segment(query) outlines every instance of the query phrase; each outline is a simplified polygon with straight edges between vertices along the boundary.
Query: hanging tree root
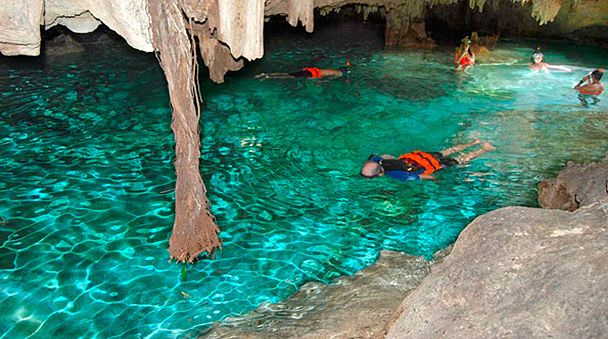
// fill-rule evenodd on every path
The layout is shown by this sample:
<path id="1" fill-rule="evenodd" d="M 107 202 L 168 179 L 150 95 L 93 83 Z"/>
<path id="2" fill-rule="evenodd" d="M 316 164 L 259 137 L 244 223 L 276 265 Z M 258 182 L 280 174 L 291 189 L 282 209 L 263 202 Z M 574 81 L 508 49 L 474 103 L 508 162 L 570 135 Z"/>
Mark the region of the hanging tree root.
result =
<path id="1" fill-rule="evenodd" d="M 205 253 L 211 256 L 216 248 L 222 248 L 218 238 L 219 228 L 209 210 L 209 202 L 206 196 L 206 189 L 199 171 L 200 143 L 199 130 L 200 108 L 195 106 L 196 88 L 196 48 L 188 33 L 180 1 L 148 0 L 148 9 L 152 22 L 153 42 L 158 59 L 167 79 L 173 114 L 172 128 L 175 134 L 176 148 L 175 166 L 177 177 L 175 192 L 176 203 L 175 208 L 176 217 L 170 241 L 170 260 L 174 259 L 179 262 L 195 262 L 198 255 Z"/>

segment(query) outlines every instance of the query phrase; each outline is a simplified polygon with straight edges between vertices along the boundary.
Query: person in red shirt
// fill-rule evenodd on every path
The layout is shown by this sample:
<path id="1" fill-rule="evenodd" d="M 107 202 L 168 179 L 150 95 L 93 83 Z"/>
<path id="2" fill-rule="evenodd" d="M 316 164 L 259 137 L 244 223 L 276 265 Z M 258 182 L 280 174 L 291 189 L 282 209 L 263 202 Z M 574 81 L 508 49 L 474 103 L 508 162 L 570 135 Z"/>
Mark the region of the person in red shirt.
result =
<path id="1" fill-rule="evenodd" d="M 461 41 L 461 45 L 456 51 L 454 55 L 454 62 L 456 70 L 461 70 L 464 72 L 469 68 L 475 64 L 475 55 L 471 49 L 471 41 L 467 36 Z"/>

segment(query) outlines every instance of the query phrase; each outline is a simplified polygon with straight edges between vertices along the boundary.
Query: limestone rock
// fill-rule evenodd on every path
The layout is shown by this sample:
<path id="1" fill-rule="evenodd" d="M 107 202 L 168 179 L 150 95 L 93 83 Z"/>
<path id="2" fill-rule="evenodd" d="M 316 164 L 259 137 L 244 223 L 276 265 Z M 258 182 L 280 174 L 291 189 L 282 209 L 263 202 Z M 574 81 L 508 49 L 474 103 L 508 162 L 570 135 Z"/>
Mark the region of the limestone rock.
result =
<path id="1" fill-rule="evenodd" d="M 600 163 L 592 163 L 584 165 L 569 162 L 564 170 L 561 171 L 555 179 L 547 179 L 540 182 L 538 186 L 539 188 L 538 201 L 540 206 L 545 208 L 558 209 L 573 211 L 580 207 L 608 198 L 608 154 Z"/>
<path id="2" fill-rule="evenodd" d="M 73 27 L 78 30 L 90 30 L 94 25 L 94 20 L 101 22 L 120 35 L 133 47 L 140 50 L 148 52 L 153 51 L 150 24 L 150 19 L 147 10 L 147 0 L 107 0 L 103 1 L 91 0 L 45 0 L 45 6 L 44 25 L 46 29 L 50 28 L 58 24 L 62 24 L 71 29 Z"/>
<path id="3" fill-rule="evenodd" d="M 217 1 L 217 2 L 219 14 L 219 22 L 217 23 L 218 35 L 218 39 L 228 45 L 234 58 L 238 59 L 242 56 L 250 60 L 263 57 L 263 46 L 264 0 L 230 1 Z"/>
<path id="4" fill-rule="evenodd" d="M 308 283 L 301 287 L 298 292 L 278 304 L 264 304 L 254 311 L 242 317 L 228 319 L 205 335 L 204 338 L 308 338 L 370 338 L 381 333 L 393 311 L 410 291 L 417 286 L 436 261 L 427 261 L 420 257 L 414 257 L 399 252 L 383 251 L 375 264 L 351 276 L 338 278 L 334 284 L 326 285 L 315 282 Z M 445 256 L 448 251 L 444 251 L 438 256 Z"/>
<path id="5" fill-rule="evenodd" d="M 605 262 L 608 255 L 608 201 L 603 201 L 581 208 L 573 213 L 560 211 L 518 207 L 503 208 L 478 217 L 461 233 L 450 255 L 425 278 L 419 287 L 408 296 L 403 303 L 396 321 L 389 330 L 386 338 L 537 338 L 544 337 L 567 338 L 599 338 L 608 334 L 608 290 L 606 286 L 608 267 Z"/>
<path id="6" fill-rule="evenodd" d="M 85 48 L 82 43 L 77 41 L 69 35 L 66 34 L 62 34 L 45 43 L 45 54 L 48 55 L 53 55 L 53 56 L 70 54 L 75 53 L 84 52 Z"/>
<path id="7" fill-rule="evenodd" d="M 40 44 L 41 36 L 39 27 L 42 23 L 43 7 L 43 0 L 5 0 L 0 7 L 0 52 L 6 56 L 20 55 L 37 56 L 40 52 Z"/>

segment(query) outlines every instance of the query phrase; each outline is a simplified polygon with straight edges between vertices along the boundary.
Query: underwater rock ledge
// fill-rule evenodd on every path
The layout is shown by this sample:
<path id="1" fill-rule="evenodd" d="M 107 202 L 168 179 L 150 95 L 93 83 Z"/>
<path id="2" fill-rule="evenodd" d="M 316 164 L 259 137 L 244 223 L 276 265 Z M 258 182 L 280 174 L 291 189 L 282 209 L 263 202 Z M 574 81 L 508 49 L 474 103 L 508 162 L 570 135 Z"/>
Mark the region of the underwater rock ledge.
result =
<path id="1" fill-rule="evenodd" d="M 215 325 L 199 338 L 332 338 L 370 338 L 382 333 L 385 326 L 392 314 L 407 294 L 411 292 L 430 271 L 431 267 L 441 260 L 450 250 L 446 249 L 437 253 L 434 260 L 428 261 L 423 258 L 393 251 L 382 251 L 375 264 L 351 276 L 337 278 L 333 284 L 327 285 L 317 282 L 310 282 L 302 286 L 295 294 L 276 304 L 263 304 L 253 311 L 241 317 L 233 317 Z"/>
<path id="2" fill-rule="evenodd" d="M 597 200 L 587 202 L 574 212 L 524 207 L 505 207 L 478 217 L 463 230 L 453 247 L 439 252 L 433 261 L 384 250 L 376 263 L 352 276 L 339 278 L 334 285 L 308 283 L 292 296 L 277 304 L 266 304 L 242 317 L 229 319 L 200 337 L 209 338 L 330 338 L 523 338 L 544 337 L 599 338 L 608 334 L 608 290 L 605 283 L 608 279 L 608 266 L 604 263 L 608 254 L 608 198 L 589 194 Z M 562 178 L 574 170 L 581 183 L 595 182 L 600 179 L 607 180 L 608 156 L 601 164 L 575 165 L 571 163 L 557 177 Z M 582 183 L 583 189 L 594 190 L 598 187 Z"/>

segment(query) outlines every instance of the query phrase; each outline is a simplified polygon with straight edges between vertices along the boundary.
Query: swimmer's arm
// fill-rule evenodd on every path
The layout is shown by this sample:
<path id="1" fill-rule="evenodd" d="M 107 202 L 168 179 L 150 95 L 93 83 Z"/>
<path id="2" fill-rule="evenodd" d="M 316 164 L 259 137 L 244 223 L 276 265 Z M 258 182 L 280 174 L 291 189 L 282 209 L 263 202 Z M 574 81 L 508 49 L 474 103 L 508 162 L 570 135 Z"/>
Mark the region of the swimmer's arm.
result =
<path id="1" fill-rule="evenodd" d="M 435 181 L 437 180 L 434 176 L 430 175 L 421 175 L 419 176 L 421 180 L 430 180 Z"/>
<path id="2" fill-rule="evenodd" d="M 570 72 L 572 71 L 569 67 L 560 65 L 553 65 L 545 64 L 548 66 L 546 67 L 552 69 L 561 70 L 566 72 Z"/>
<path id="3" fill-rule="evenodd" d="M 321 72 L 324 77 L 330 76 L 334 76 L 338 77 L 343 75 L 342 72 L 342 71 L 334 69 L 321 69 Z"/>

